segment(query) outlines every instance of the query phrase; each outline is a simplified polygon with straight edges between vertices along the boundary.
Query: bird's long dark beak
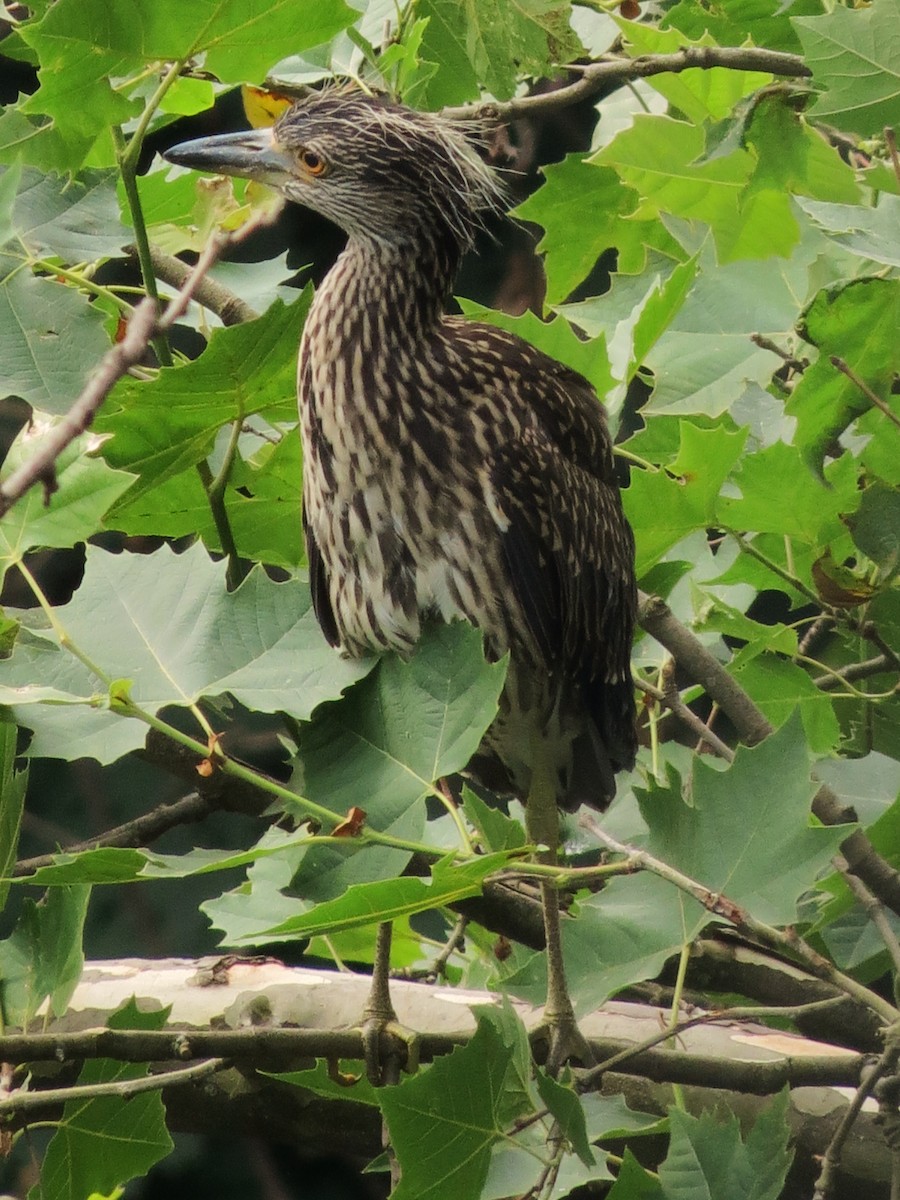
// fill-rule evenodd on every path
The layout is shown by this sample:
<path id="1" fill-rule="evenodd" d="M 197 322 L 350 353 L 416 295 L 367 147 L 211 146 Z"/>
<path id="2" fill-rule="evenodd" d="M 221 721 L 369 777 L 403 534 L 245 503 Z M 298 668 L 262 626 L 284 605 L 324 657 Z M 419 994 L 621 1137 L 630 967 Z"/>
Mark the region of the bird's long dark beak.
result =
<path id="1" fill-rule="evenodd" d="M 292 173 L 292 160 L 276 139 L 271 127 L 197 139 L 176 145 L 165 152 L 164 158 L 177 165 L 215 173 L 245 177 L 275 186 Z"/>

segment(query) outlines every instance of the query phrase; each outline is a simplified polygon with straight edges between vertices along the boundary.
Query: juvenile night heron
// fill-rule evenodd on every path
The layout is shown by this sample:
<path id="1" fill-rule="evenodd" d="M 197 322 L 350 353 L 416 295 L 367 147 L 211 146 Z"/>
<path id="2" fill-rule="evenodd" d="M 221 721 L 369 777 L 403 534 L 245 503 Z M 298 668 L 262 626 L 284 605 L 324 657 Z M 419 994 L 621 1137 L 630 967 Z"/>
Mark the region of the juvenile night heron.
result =
<path id="1" fill-rule="evenodd" d="M 496 717 L 469 769 L 485 786 L 526 799 L 530 837 L 555 861 L 557 805 L 571 811 L 584 803 L 603 809 L 614 793 L 614 773 L 634 763 L 634 706 L 629 661 L 636 602 L 633 538 L 622 510 L 605 416 L 589 381 L 514 335 L 443 312 L 459 263 L 500 192 L 494 175 L 457 123 L 339 88 L 296 102 L 271 129 L 207 138 L 177 146 L 167 156 L 177 164 L 259 180 L 331 220 L 349 234 L 346 248 L 316 294 L 300 343 L 299 397 L 304 455 L 303 515 L 314 609 L 327 639 L 353 656 L 381 650 L 411 651 L 426 620 L 464 618 L 482 630 L 489 655 L 510 654 L 507 680 Z M 543 886 L 550 977 L 546 1012 L 554 1066 L 572 1049 L 576 1030 L 562 969 L 557 892 Z"/>

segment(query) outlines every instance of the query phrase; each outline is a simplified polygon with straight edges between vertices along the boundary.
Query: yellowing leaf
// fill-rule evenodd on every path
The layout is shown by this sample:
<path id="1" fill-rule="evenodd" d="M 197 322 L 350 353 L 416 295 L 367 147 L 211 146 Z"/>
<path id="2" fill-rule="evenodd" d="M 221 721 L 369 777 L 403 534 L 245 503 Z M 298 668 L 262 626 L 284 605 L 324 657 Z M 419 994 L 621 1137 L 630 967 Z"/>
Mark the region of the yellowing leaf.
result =
<path id="1" fill-rule="evenodd" d="M 271 127 L 278 119 L 293 103 L 292 98 L 284 94 L 243 84 L 241 88 L 241 96 L 245 115 L 253 128 Z"/>

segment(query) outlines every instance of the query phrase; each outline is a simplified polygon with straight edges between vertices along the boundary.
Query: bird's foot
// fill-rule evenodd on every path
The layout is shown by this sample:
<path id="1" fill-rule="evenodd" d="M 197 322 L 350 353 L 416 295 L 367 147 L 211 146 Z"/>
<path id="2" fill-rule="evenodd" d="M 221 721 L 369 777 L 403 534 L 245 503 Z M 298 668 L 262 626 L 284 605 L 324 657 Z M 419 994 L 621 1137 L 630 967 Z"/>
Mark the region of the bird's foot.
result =
<path id="1" fill-rule="evenodd" d="M 596 1058 L 588 1042 L 580 1030 L 573 1012 L 559 1013 L 549 1013 L 545 1011 L 544 1018 L 548 1047 L 544 1067 L 548 1074 L 555 1078 L 567 1063 L 583 1067 L 590 1067 L 596 1064 Z"/>
<path id="2" fill-rule="evenodd" d="M 365 1012 L 361 1031 L 367 1080 L 375 1087 L 397 1083 L 401 1070 L 411 1074 L 417 1070 L 419 1062 L 420 1036 L 418 1032 L 400 1024 L 392 1011 L 389 1016 L 374 1012 L 370 1008 Z"/>

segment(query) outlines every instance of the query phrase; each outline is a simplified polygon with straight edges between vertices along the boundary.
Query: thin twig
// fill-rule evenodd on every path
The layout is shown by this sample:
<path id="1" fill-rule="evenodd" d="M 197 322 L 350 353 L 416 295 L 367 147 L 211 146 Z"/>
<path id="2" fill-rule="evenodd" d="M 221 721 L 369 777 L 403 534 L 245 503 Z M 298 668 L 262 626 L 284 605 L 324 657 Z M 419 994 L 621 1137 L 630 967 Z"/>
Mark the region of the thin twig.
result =
<path id="1" fill-rule="evenodd" d="M 888 1025 L 900 1019 L 897 1009 L 876 993 L 840 971 L 789 928 L 783 931 L 757 920 L 745 908 L 645 851 L 620 842 L 605 831 L 591 813 L 583 813 L 579 823 L 610 849 L 625 855 L 641 868 L 659 876 L 690 895 L 714 915 L 723 919 L 765 945 L 773 946 L 799 959 L 812 974 L 832 984 L 869 1008 Z"/>
<path id="2" fill-rule="evenodd" d="M 863 882 L 849 871 L 847 863 L 841 856 L 837 856 L 834 861 L 835 865 L 843 878 L 874 924 L 887 949 L 893 964 L 894 972 L 900 974 L 900 942 L 880 900 L 869 890 Z"/>
<path id="3" fill-rule="evenodd" d="M 223 284 L 207 275 L 193 293 L 196 302 L 216 314 L 226 327 L 254 320 L 259 316 L 258 312 Z M 149 253 L 154 273 L 157 278 L 172 287 L 181 288 L 190 275 L 191 267 L 174 256 L 165 253 L 151 244 Z M 126 253 L 137 255 L 137 247 L 126 247 Z"/>
<path id="4" fill-rule="evenodd" d="M 866 678 L 889 671 L 893 665 L 887 655 L 882 654 L 876 657 L 856 663 L 852 663 L 841 669 L 829 670 L 829 673 L 814 678 L 813 682 L 818 689 L 825 691 L 835 690 L 844 683 Z"/>
<path id="5" fill-rule="evenodd" d="M 93 1100 L 110 1096 L 126 1099 L 142 1093 L 180 1086 L 196 1081 L 219 1071 L 230 1065 L 227 1059 L 210 1059 L 192 1066 L 133 1079 L 44 1090 L 14 1092 L 8 1098 L 0 1100 L 0 1119 L 31 1111 L 77 1100 Z"/>
<path id="6" fill-rule="evenodd" d="M 678 73 L 688 70 L 722 67 L 733 70 L 763 72 L 783 77 L 807 77 L 812 73 L 799 56 L 756 48 L 690 46 L 671 54 L 645 55 L 632 58 L 609 56 L 586 67 L 577 80 L 568 85 L 544 94 L 519 97 L 504 103 L 492 102 L 445 108 L 443 114 L 452 119 L 475 119 L 500 122 L 564 108 L 588 99 L 594 98 L 614 84 L 624 83 L 665 73 Z"/>
<path id="7" fill-rule="evenodd" d="M 868 400 L 872 405 L 876 407 L 896 426 L 900 429 L 900 418 L 881 397 L 877 395 L 859 375 L 839 356 L 832 355 L 829 360 L 833 366 L 847 377 Z"/>
<path id="8" fill-rule="evenodd" d="M 134 848 L 145 846 L 176 826 L 200 821 L 210 814 L 216 806 L 210 799 L 195 792 L 169 804 L 161 804 L 149 812 L 92 838 L 62 848 L 56 853 L 49 853 L 18 861 L 11 872 L 14 877 L 26 876 L 43 867 L 55 865 L 59 853 L 76 854 L 91 850 L 109 847 Z"/>
<path id="9" fill-rule="evenodd" d="M 865 1101 L 880 1078 L 893 1069 L 897 1056 L 897 1047 L 889 1044 L 878 1060 L 862 1071 L 856 1093 L 841 1119 L 823 1157 L 821 1171 L 817 1180 L 813 1200 L 826 1200 L 834 1194 L 843 1149 L 844 1145 Z"/>
<path id="10" fill-rule="evenodd" d="M 218 235 L 210 241 L 178 292 L 157 318 L 157 304 L 150 295 L 137 305 L 129 319 L 123 339 L 106 353 L 70 410 L 46 436 L 35 455 L 15 471 L 0 487 L 0 517 L 6 514 L 15 502 L 40 481 L 48 498 L 57 488 L 54 465 L 59 456 L 70 443 L 89 428 L 97 412 L 118 380 L 143 358 L 152 340 L 169 329 L 183 314 L 201 282 L 226 247 L 242 241 L 261 221 L 249 222 L 234 233 Z"/>
<path id="11" fill-rule="evenodd" d="M 720 757 L 730 762 L 734 757 L 734 751 L 716 735 L 683 701 L 673 681 L 672 686 L 661 689 L 639 676 L 634 675 L 634 684 L 638 689 L 670 709 L 674 716 L 695 734 L 700 742 L 704 743 Z"/>

